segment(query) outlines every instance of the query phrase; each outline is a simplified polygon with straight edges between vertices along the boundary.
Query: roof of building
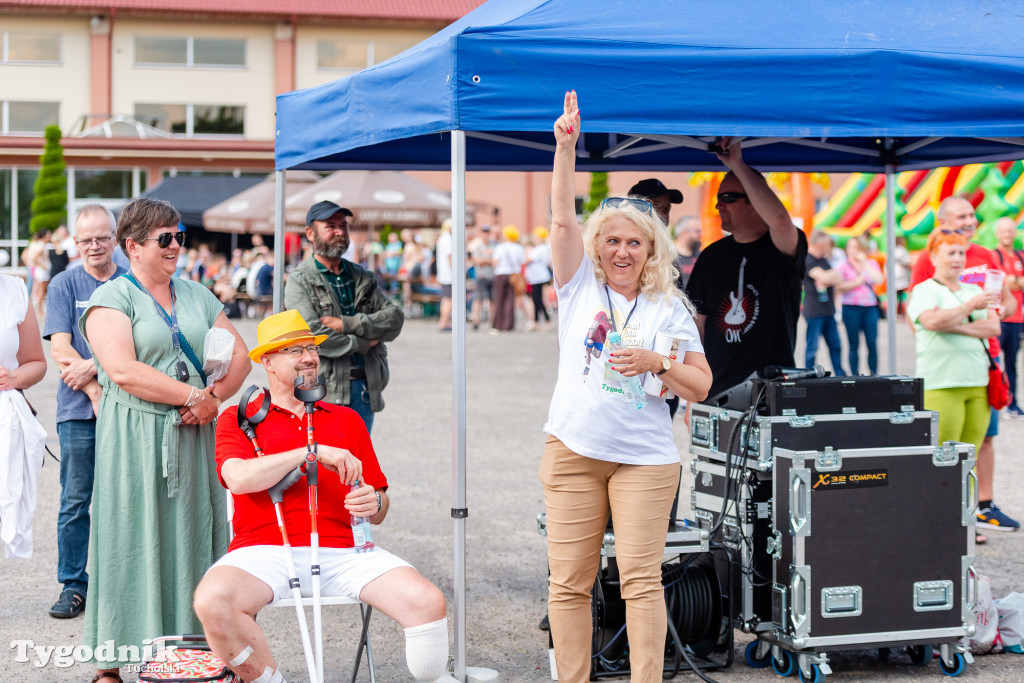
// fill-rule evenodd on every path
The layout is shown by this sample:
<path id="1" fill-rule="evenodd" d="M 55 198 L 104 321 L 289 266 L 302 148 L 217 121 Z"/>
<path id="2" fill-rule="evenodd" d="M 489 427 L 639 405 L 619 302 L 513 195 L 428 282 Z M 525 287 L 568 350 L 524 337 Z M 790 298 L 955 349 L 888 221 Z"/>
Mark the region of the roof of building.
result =
<path id="1" fill-rule="evenodd" d="M 371 3 L 363 0 L 9 0 L 0 2 L 0 11 L 33 10 L 58 10 L 104 14 L 116 13 L 120 11 L 132 13 L 215 14 L 271 16 L 400 21 L 452 22 L 484 3 L 483 0 L 375 0 Z"/>

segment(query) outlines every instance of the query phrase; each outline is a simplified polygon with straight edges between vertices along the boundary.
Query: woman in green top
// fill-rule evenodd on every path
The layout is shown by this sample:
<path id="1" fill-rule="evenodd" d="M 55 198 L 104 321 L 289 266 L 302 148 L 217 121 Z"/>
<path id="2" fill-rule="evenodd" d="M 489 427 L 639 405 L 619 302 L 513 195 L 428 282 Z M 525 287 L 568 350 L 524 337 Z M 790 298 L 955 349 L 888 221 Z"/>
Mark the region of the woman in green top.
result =
<path id="1" fill-rule="evenodd" d="M 228 320 L 219 301 L 201 284 L 173 278 L 185 233 L 178 230 L 179 214 L 168 202 L 142 197 L 128 204 L 119 217 L 116 238 L 131 262 L 130 272 L 97 288 L 80 322 L 98 365 L 98 379 L 103 391 L 96 426 L 96 455 L 90 550 L 90 582 L 82 644 L 92 647 L 99 671 L 93 681 L 120 682 L 119 667 L 132 662 L 144 639 L 172 633 L 202 632 L 191 606 L 193 591 L 208 567 L 226 551 L 228 535 L 224 492 L 215 474 L 214 423 L 220 401 L 234 395 L 251 368 L 244 343 Z M 207 387 L 201 368 L 204 337 L 212 326 L 223 328 L 236 338 L 228 375 Z"/>
<path id="2" fill-rule="evenodd" d="M 908 312 L 916 331 L 917 375 L 924 379 L 924 408 L 939 412 L 938 439 L 940 443 L 951 440 L 974 444 L 976 449 L 981 447 L 990 418 L 987 390 L 989 366 L 985 340 L 1000 334 L 999 318 L 980 286 L 960 282 L 959 278 L 964 266 L 967 243 L 965 236 L 950 230 L 934 230 L 929 238 L 927 246 L 936 269 L 933 278 L 922 282 L 914 288 Z"/>

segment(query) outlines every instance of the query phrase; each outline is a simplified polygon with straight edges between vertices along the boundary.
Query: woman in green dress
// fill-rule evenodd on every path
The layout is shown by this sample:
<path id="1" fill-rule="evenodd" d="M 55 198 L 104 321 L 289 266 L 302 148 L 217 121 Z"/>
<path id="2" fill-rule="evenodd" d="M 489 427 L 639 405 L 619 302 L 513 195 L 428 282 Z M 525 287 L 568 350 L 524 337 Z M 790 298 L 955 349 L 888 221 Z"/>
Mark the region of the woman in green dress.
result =
<path id="1" fill-rule="evenodd" d="M 98 671 L 93 681 L 120 682 L 119 668 L 131 662 L 144 639 L 172 633 L 202 632 L 192 608 L 192 593 L 208 567 L 227 550 L 228 536 L 224 491 L 215 474 L 214 448 L 215 420 L 220 402 L 236 393 L 251 368 L 244 343 L 228 320 L 217 298 L 199 283 L 173 278 L 185 233 L 178 230 L 179 214 L 168 202 L 142 197 L 128 204 L 119 217 L 116 238 L 132 264 L 129 273 L 97 288 L 80 323 L 99 367 L 98 378 L 103 391 L 96 427 L 96 458 L 90 546 L 90 583 L 82 644 L 93 648 Z M 236 337 L 232 358 L 227 375 L 207 388 L 201 372 L 204 336 L 215 325 Z"/>

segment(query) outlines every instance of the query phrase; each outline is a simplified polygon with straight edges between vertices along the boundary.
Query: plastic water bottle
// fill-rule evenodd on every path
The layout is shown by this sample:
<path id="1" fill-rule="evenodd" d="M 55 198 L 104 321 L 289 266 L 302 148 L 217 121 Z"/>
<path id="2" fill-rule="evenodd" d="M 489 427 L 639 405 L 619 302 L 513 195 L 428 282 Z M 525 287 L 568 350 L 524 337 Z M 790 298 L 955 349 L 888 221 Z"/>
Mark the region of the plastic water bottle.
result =
<path id="1" fill-rule="evenodd" d="M 620 374 L 620 382 L 625 398 L 633 408 L 640 410 L 646 405 L 647 401 L 646 394 L 643 389 L 639 376 L 634 376 L 628 377 Z M 614 352 L 625 348 L 622 344 L 620 335 L 617 331 L 609 332 L 607 339 L 611 352 Z"/>
<path id="2" fill-rule="evenodd" d="M 368 518 L 352 515 L 350 522 L 353 538 L 353 544 L 356 552 L 361 553 L 372 551 L 374 547 L 371 530 L 371 525 Z M 362 485 L 358 480 L 350 485 L 350 492 L 360 489 Z"/>

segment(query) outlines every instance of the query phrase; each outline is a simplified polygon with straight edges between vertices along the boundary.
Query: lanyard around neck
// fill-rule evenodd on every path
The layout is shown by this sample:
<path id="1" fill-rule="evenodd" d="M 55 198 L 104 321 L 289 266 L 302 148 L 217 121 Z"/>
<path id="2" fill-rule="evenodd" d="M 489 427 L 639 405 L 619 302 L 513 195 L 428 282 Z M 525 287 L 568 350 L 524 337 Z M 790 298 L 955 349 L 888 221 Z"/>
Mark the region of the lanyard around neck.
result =
<path id="1" fill-rule="evenodd" d="M 614 315 L 614 310 L 610 298 L 610 292 L 608 286 L 604 286 L 609 309 L 609 316 L 612 327 L 612 331 L 617 331 Z M 625 320 L 623 327 L 626 329 L 631 318 L 637 307 L 640 296 L 640 289 L 638 288 L 633 305 Z"/>
<path id="2" fill-rule="evenodd" d="M 132 281 L 141 290 L 150 297 L 161 318 L 169 328 L 175 350 L 178 351 L 181 349 L 179 338 L 179 329 L 174 308 L 175 297 L 174 292 L 173 277 L 169 283 L 171 298 L 171 310 L 170 315 L 159 303 L 147 288 L 130 272 L 125 273 L 125 277 Z"/>

